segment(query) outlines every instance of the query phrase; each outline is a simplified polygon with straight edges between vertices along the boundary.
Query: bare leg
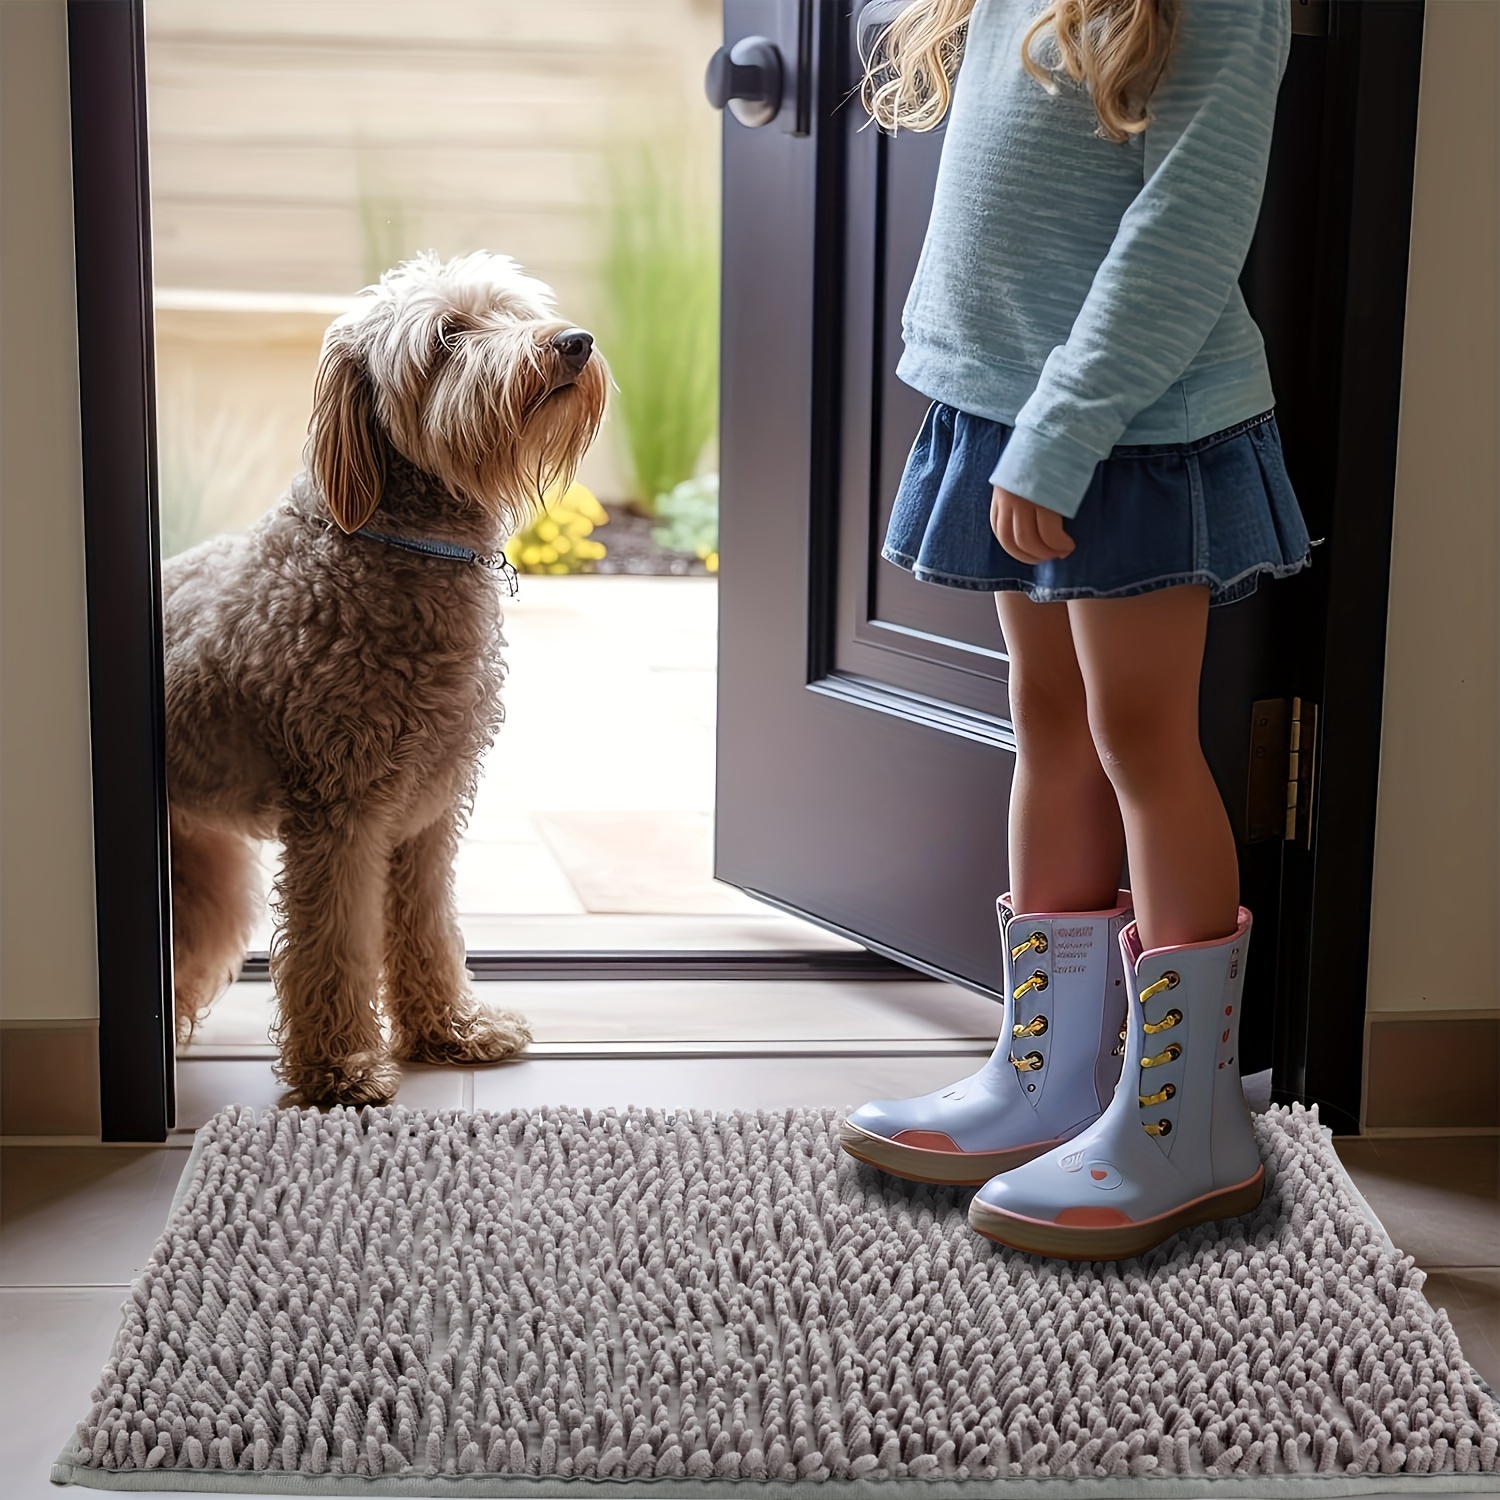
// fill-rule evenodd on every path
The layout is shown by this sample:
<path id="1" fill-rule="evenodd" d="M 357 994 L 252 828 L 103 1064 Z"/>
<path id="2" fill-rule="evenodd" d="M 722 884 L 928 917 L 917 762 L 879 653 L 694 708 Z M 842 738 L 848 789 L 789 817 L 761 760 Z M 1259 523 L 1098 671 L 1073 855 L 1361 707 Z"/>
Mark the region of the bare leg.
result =
<path id="1" fill-rule="evenodd" d="M 179 1044 L 189 1043 L 198 1018 L 239 974 L 258 906 L 255 842 L 241 835 L 202 825 L 173 810 L 170 817 L 174 982 L 176 1031 Z"/>
<path id="2" fill-rule="evenodd" d="M 1090 911 L 1114 907 L 1126 844 L 1116 794 L 1100 763 L 1090 731 L 1085 690 L 1065 604 L 1038 604 L 1021 593 L 1005 592 L 996 595 L 1001 627 L 1010 660 L 1010 707 L 1019 745 L 1009 811 L 1009 850 L 1012 899 L 1021 911 Z"/>
<path id="3" fill-rule="evenodd" d="M 1208 607 L 1208 588 L 1187 585 L 1122 599 L 1069 601 L 1068 609 L 1078 660 L 1086 686 L 1089 718 L 1099 758 L 1119 798 L 1128 849 L 1139 932 L 1147 949 L 1217 939 L 1235 930 L 1238 906 L 1238 869 L 1233 836 L 1222 800 L 1202 753 L 1198 722 L 1198 704 Z"/>
<path id="4" fill-rule="evenodd" d="M 290 815 L 281 830 L 285 853 L 276 893 L 280 924 L 272 946 L 272 971 L 278 1007 L 274 1034 L 281 1052 L 277 1071 L 298 1103 L 359 1105 L 387 1103 L 399 1084 L 399 1071 L 389 1059 L 376 1008 L 380 943 L 380 906 L 386 856 L 377 833 L 368 826 L 343 820 L 336 825 L 317 813 Z"/>
<path id="5" fill-rule="evenodd" d="M 384 986 L 385 1002 L 392 1026 L 393 1054 L 401 1060 L 444 1064 L 496 1062 L 518 1053 L 530 1039 L 529 1027 L 521 1016 L 480 1006 L 470 994 L 465 966 L 465 944 L 455 915 L 452 886 L 459 831 L 451 818 L 445 818 L 395 848 L 386 889 L 384 931 L 385 955 Z"/>

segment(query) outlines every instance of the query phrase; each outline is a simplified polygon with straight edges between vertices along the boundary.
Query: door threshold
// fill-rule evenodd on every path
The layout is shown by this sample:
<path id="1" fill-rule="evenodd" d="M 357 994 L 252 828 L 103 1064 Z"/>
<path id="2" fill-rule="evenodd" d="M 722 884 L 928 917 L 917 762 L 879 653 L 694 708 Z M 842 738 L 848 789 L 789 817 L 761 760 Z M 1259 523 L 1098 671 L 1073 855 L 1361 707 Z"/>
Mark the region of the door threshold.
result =
<path id="1" fill-rule="evenodd" d="M 795 950 L 588 950 L 470 951 L 465 962 L 476 981 L 577 981 L 581 980 L 742 981 L 752 980 L 811 981 L 821 980 L 910 981 L 927 977 L 890 957 L 866 949 L 827 949 Z M 269 978 L 269 956 L 264 951 L 248 954 L 239 978 L 260 981 Z"/>
<path id="2" fill-rule="evenodd" d="M 863 944 L 871 958 L 878 958 L 908 971 L 908 977 L 925 977 L 964 988 L 998 1003 L 1004 1004 L 1004 994 L 985 984 L 862 936 L 858 936 L 849 929 L 749 886 L 743 886 L 746 894 L 790 915 L 820 927 L 829 933 L 853 943 Z"/>
<path id="3" fill-rule="evenodd" d="M 729 1040 L 532 1042 L 514 1061 L 753 1059 L 825 1058 L 898 1058 L 987 1056 L 994 1050 L 994 1037 L 957 1037 L 924 1039 Z M 268 1043 L 261 1045 L 198 1045 L 178 1054 L 178 1061 L 269 1061 L 277 1058 L 277 1049 Z"/>

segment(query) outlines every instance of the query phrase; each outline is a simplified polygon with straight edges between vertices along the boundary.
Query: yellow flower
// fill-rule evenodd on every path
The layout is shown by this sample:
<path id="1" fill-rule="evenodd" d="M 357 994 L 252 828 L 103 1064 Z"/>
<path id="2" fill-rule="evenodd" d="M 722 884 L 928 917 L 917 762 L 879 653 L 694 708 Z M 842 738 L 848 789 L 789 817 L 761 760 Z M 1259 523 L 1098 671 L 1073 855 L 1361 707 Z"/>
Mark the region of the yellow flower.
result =
<path id="1" fill-rule="evenodd" d="M 603 543 L 589 539 L 595 527 L 607 523 L 609 515 L 593 494 L 576 481 L 560 494 L 549 495 L 542 513 L 530 524 L 510 538 L 505 547 L 506 557 L 521 572 L 567 573 L 577 571 L 607 554 Z"/>

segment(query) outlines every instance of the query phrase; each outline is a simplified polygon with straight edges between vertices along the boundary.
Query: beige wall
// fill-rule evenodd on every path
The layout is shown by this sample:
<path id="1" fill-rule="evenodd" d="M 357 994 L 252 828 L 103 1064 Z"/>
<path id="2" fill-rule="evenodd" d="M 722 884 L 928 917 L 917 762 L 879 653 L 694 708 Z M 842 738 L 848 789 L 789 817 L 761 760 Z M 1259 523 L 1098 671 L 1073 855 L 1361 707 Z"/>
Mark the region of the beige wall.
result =
<path id="1" fill-rule="evenodd" d="M 0 0 L 0 1021 L 82 1019 L 97 1016 L 81 497 L 64 0 Z"/>
<path id="2" fill-rule="evenodd" d="M 1500 422 L 1497 223 L 1500 218 L 1500 0 L 1428 0 L 1423 63 L 1392 567 L 1369 992 L 1371 1012 L 1492 1009 L 1500 1005 L 1500 691 Z"/>

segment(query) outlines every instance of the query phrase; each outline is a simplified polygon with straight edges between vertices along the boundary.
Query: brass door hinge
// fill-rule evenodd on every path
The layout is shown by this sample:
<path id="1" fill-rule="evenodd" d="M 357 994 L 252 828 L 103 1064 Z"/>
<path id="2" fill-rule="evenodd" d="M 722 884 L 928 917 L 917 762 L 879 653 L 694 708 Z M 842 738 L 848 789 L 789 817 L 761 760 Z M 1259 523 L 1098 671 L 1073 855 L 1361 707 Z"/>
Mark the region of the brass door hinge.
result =
<path id="1" fill-rule="evenodd" d="M 1311 839 L 1318 715 L 1318 705 L 1311 700 L 1295 697 L 1292 701 L 1291 733 L 1289 751 L 1287 810 L 1284 838 L 1288 841 L 1295 841 L 1304 849 L 1310 849 Z"/>
<path id="2" fill-rule="evenodd" d="M 1310 699 L 1297 698 L 1257 700 L 1253 705 L 1246 810 L 1246 838 L 1251 842 L 1277 838 L 1310 849 L 1317 741 L 1318 705 Z"/>

